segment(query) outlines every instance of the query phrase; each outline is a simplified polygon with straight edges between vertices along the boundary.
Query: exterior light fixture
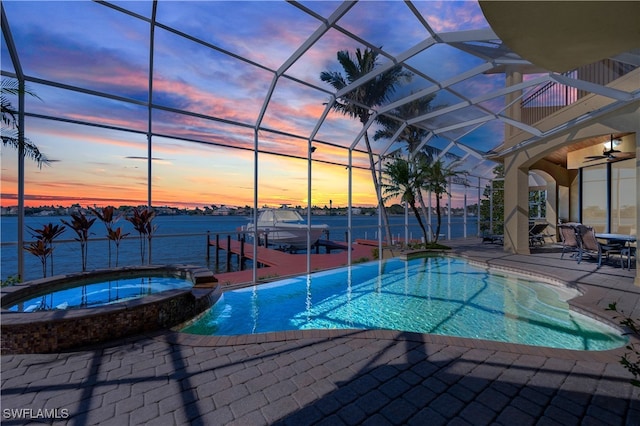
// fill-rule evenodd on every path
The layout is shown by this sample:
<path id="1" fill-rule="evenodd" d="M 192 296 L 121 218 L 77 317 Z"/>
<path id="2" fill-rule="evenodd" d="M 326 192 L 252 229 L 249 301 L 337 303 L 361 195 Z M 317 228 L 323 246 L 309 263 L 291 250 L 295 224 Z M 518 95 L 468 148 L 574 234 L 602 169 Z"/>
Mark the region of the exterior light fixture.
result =
<path id="1" fill-rule="evenodd" d="M 612 134 L 611 137 L 610 141 L 605 142 L 604 145 L 605 151 L 611 151 L 615 148 L 621 144 L 622 140 L 618 138 L 614 139 Z"/>

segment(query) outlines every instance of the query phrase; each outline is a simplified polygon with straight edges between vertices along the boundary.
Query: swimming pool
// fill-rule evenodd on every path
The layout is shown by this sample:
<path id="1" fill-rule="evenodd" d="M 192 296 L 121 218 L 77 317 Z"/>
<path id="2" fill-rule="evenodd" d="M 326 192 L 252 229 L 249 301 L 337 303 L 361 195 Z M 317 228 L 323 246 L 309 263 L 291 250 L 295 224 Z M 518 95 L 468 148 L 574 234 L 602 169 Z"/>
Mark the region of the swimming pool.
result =
<path id="1" fill-rule="evenodd" d="M 87 280 L 74 282 L 69 286 L 28 297 L 11 305 L 7 309 L 13 312 L 34 312 L 96 307 L 124 302 L 168 290 L 192 288 L 193 284 L 191 280 L 180 277 L 170 276 L 141 276 L 112 279 Z"/>
<path id="2" fill-rule="evenodd" d="M 386 329 L 446 335 L 576 350 L 604 350 L 624 346 L 626 340 L 617 329 L 570 310 L 567 300 L 578 295 L 577 290 L 533 281 L 516 275 L 482 269 L 462 259 L 449 257 L 428 257 L 407 261 L 396 259 L 367 263 L 251 287 L 225 292 L 214 306 L 192 324 L 180 330 L 187 333 L 210 335 L 235 335 L 306 329 Z"/>

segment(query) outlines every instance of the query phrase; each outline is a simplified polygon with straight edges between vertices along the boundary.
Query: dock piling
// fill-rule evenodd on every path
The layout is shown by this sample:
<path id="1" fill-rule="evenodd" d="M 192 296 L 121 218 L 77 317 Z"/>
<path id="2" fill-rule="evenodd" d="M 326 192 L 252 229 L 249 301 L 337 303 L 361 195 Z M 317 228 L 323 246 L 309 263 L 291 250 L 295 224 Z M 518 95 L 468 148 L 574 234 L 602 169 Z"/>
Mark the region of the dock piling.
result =
<path id="1" fill-rule="evenodd" d="M 244 236 L 240 238 L 240 254 L 238 260 L 238 268 L 239 270 L 243 270 L 243 265 L 245 257 L 245 240 Z"/>
<path id="2" fill-rule="evenodd" d="M 231 268 L 231 235 L 227 235 L 227 247 L 226 266 L 226 271 L 229 272 Z"/>
<path id="3" fill-rule="evenodd" d="M 206 248 L 207 246 L 206 253 L 206 258 L 207 264 L 209 263 L 210 259 L 210 231 L 207 231 L 206 236 Z"/>
<path id="4" fill-rule="evenodd" d="M 219 261 L 219 246 L 220 248 L 219 239 L 219 234 L 216 234 L 216 238 L 215 259 L 215 268 L 218 269 Z"/>

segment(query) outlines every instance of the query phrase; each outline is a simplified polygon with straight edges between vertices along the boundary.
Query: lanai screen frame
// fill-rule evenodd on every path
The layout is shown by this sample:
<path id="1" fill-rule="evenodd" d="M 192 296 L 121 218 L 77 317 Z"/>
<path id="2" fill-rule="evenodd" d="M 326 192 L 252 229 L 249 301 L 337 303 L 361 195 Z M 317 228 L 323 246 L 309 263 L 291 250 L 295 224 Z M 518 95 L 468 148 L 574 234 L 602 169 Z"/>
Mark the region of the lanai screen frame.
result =
<path id="1" fill-rule="evenodd" d="M 347 165 L 349 172 L 349 214 L 352 206 L 351 198 L 352 171 L 355 166 L 352 159 L 354 152 L 365 152 L 357 148 L 365 132 L 374 128 L 375 118 L 381 115 L 393 117 L 401 122 L 401 127 L 414 126 L 427 131 L 428 135 L 416 151 L 437 140 L 446 142 L 441 149 L 441 155 L 454 151 L 461 152 L 463 161 L 472 158 L 492 169 L 495 164 L 485 157 L 487 152 L 465 143 L 465 137 L 489 123 L 512 126 L 533 135 L 526 143 L 534 143 L 538 139 L 560 129 L 545 131 L 508 117 L 508 110 L 527 93 L 551 81 L 603 95 L 614 100 L 612 108 L 631 100 L 627 93 L 611 90 L 605 87 L 588 84 L 556 73 L 546 72 L 513 86 L 500 88 L 474 97 L 461 96 L 455 86 L 493 72 L 500 73 L 508 66 L 532 66 L 505 47 L 490 28 L 456 31 L 435 31 L 417 5 L 409 1 L 404 4 L 428 33 L 428 37 L 403 52 L 393 55 L 342 26 L 341 19 L 359 2 L 343 2 L 329 15 L 323 17 L 302 3 L 290 1 L 289 5 L 318 20 L 319 26 L 298 48 L 293 54 L 276 69 L 267 67 L 156 21 L 157 7 L 163 3 L 151 2 L 152 12 L 148 18 L 114 3 L 100 2 L 100 6 L 141 20 L 149 24 L 149 50 L 148 101 L 139 101 L 25 75 L 20 64 L 20 58 L 13 39 L 3 3 L 2 8 L 3 36 L 11 57 L 14 72 L 2 70 L 3 76 L 17 79 L 22 84 L 35 83 L 135 104 L 148 108 L 148 120 L 146 133 L 147 141 L 147 205 L 153 206 L 152 165 L 154 136 L 169 136 L 154 133 L 152 115 L 153 110 L 163 110 L 226 123 L 252 130 L 254 134 L 254 223 L 257 217 L 259 170 L 258 155 L 262 152 L 259 145 L 259 133 L 266 132 L 306 140 L 308 169 L 307 192 L 311 194 L 312 163 L 322 160 L 312 158 L 312 146 L 317 145 L 330 145 L 347 150 Z M 154 34 L 158 27 L 274 74 L 254 125 L 158 105 L 153 103 Z M 430 85 L 422 89 L 394 100 L 380 107 L 369 107 L 372 116 L 348 147 L 315 138 L 318 131 L 327 118 L 335 102 L 395 64 L 400 64 Z M 339 32 L 364 47 L 375 50 L 386 61 L 383 65 L 339 91 L 333 92 L 320 85 L 314 85 L 287 75 L 287 71 L 330 30 Z M 312 132 L 307 135 L 291 134 L 264 127 L 262 123 L 276 86 L 283 79 L 292 80 L 324 93 L 329 99 Z M 432 47 L 445 45 L 482 59 L 482 63 L 449 78 L 439 79 L 411 64 L 411 60 Z M 422 97 L 445 92 L 462 101 L 413 117 L 399 117 L 395 115 L 399 107 Z M 19 151 L 18 159 L 19 248 L 23 243 L 24 181 L 24 159 Z M 393 137 L 376 148 L 377 165 L 381 165 L 384 157 L 398 148 L 398 142 Z M 18 101 L 21 130 L 26 116 L 69 122 L 74 120 L 57 117 L 34 114 L 24 111 L 24 94 Z M 495 110 L 487 108 L 487 102 L 509 96 L 516 97 L 513 101 Z M 77 124 L 109 128 L 105 125 L 78 121 Z M 502 141 L 502 136 L 498 134 L 492 145 L 497 147 Z M 312 201 L 308 196 L 308 212 L 310 216 Z M 351 216 L 348 217 L 349 239 L 350 244 Z M 473 107 L 474 113 L 469 117 L 469 107 Z M 114 128 L 131 133 L 132 129 Z M 211 143 L 193 139 L 193 143 Z M 307 269 L 310 273 L 310 262 L 307 256 Z M 19 249 L 19 266 L 23 254 Z M 476 176 L 479 180 L 488 177 Z"/>

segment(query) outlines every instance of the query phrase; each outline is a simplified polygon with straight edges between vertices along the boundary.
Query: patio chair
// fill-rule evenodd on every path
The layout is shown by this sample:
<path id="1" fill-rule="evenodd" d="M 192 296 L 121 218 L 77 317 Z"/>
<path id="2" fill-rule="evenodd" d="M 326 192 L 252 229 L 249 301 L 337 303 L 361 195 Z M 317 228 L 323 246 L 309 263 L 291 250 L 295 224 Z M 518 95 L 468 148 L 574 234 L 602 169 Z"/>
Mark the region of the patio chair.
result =
<path id="1" fill-rule="evenodd" d="M 533 246 L 536 244 L 543 245 L 545 236 L 544 232 L 548 225 L 546 222 L 542 224 L 534 224 L 529 230 L 529 246 Z"/>
<path id="2" fill-rule="evenodd" d="M 636 245 L 633 245 L 622 248 L 620 255 L 621 257 L 621 267 L 625 268 L 624 267 L 624 262 L 626 257 L 627 263 L 626 269 L 630 270 L 631 268 L 631 262 L 632 258 L 636 257 L 637 250 L 637 246 Z"/>
<path id="3" fill-rule="evenodd" d="M 631 259 L 636 257 L 637 249 L 637 242 L 632 242 L 627 245 L 625 242 L 620 254 L 621 265 L 624 269 L 624 261 L 626 257 L 627 263 L 627 269 L 630 270 L 631 266 Z M 630 235 L 635 237 L 636 233 L 636 229 L 631 227 L 630 231 Z"/>
<path id="4" fill-rule="evenodd" d="M 504 236 L 499 234 L 492 234 L 484 233 L 482 237 L 482 243 L 488 242 L 489 243 L 494 244 L 492 243 L 503 244 L 504 242 Z"/>
<path id="5" fill-rule="evenodd" d="M 613 253 L 621 253 L 622 246 L 618 244 L 603 244 L 598 241 L 595 235 L 595 230 L 591 227 L 581 225 L 577 227 L 577 234 L 579 246 L 578 263 L 580 263 L 585 253 L 586 254 L 592 256 L 597 256 L 598 264 L 597 268 L 601 268 L 603 253 L 608 261 L 609 255 Z"/>
<path id="6" fill-rule="evenodd" d="M 579 246 L 576 234 L 576 227 L 569 225 L 562 224 L 558 226 L 558 230 L 560 234 L 561 239 L 562 249 L 561 260 L 567 251 L 572 252 L 572 258 L 579 250 Z"/>

